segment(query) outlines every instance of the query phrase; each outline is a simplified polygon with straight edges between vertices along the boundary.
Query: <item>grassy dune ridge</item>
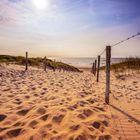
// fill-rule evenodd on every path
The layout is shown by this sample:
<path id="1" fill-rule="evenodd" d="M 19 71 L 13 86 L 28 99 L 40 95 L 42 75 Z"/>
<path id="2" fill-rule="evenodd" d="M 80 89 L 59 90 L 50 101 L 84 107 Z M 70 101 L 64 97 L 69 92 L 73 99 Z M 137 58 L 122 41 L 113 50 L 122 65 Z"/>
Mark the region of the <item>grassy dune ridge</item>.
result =
<path id="1" fill-rule="evenodd" d="M 121 62 L 120 63 L 112 64 L 111 66 L 111 70 L 115 71 L 113 72 L 118 72 L 123 71 L 129 69 L 136 70 L 140 70 L 140 58 L 136 58 L 130 57 L 132 58 L 127 58 Z M 105 68 L 105 66 L 101 67 L 101 70 L 104 70 Z"/>
<path id="2" fill-rule="evenodd" d="M 46 59 L 46 61 L 44 61 L 44 59 L 40 57 L 35 57 L 37 58 L 28 58 L 28 62 L 30 66 L 39 66 L 43 67 L 44 63 L 46 63 L 47 67 L 58 69 L 62 69 L 64 70 L 77 72 L 81 72 L 79 69 L 73 66 L 69 65 L 65 63 L 52 61 L 51 59 Z M 0 56 L 0 61 L 1 63 L 5 63 L 7 64 L 12 63 L 20 65 L 25 65 L 25 57 L 19 56 L 2 55 L 1 55 Z"/>

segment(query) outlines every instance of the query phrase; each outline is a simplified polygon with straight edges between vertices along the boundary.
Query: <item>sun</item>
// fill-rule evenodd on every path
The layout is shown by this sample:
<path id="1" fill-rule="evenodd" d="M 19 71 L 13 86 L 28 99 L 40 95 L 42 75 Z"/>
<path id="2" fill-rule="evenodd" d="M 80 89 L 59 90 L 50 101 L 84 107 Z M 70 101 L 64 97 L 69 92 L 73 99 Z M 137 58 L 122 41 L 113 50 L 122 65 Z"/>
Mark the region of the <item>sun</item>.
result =
<path id="1" fill-rule="evenodd" d="M 32 1 L 34 5 L 37 9 L 42 10 L 47 8 L 49 4 L 48 0 L 32 0 Z"/>

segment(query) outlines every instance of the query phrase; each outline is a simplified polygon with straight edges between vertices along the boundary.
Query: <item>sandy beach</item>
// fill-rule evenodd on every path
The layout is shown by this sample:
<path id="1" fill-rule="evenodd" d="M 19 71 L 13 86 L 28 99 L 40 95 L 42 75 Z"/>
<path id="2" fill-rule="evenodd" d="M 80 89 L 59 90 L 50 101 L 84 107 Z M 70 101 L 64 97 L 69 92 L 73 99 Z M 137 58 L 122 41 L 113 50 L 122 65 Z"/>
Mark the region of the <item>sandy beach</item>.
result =
<path id="1" fill-rule="evenodd" d="M 140 0 L 0 0 L 0 140 L 140 140 Z"/>
<path id="2" fill-rule="evenodd" d="M 132 74 L 122 79 L 116 79 L 114 75 L 111 76 L 112 83 L 110 101 L 111 106 L 104 104 L 105 86 L 104 82 L 105 80 L 105 74 L 101 71 L 101 78 L 99 83 L 96 83 L 96 77 L 89 71 L 83 71 L 83 73 L 62 71 L 54 71 L 48 70 L 45 72 L 41 69 L 34 68 L 30 67 L 28 71 L 25 72 L 23 66 L 13 65 L 1 65 L 0 68 L 0 140 L 111 140 L 139 140 L 140 138 L 140 74 Z M 129 88 L 129 90 L 125 88 Z"/>

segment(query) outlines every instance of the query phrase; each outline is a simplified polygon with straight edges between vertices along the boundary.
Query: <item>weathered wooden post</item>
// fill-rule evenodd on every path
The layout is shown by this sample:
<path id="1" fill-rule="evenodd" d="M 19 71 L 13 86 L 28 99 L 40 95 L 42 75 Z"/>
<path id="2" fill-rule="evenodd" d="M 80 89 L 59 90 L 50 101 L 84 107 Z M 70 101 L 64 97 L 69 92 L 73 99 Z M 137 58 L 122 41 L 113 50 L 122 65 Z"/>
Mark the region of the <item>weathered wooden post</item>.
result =
<path id="1" fill-rule="evenodd" d="M 106 88 L 105 99 L 105 103 L 109 104 L 109 100 L 110 88 L 110 71 L 111 57 L 111 46 L 106 46 Z"/>
<path id="2" fill-rule="evenodd" d="M 98 62 L 97 75 L 97 82 L 99 82 L 99 77 L 100 65 L 100 55 L 98 55 Z"/>
<path id="3" fill-rule="evenodd" d="M 26 62 L 25 70 L 28 70 L 28 52 L 26 52 L 26 57 L 25 64 Z"/>
<path id="4" fill-rule="evenodd" d="M 95 64 L 93 62 L 92 69 L 92 73 L 95 74 L 94 70 L 95 70 L 94 66 L 95 68 Z"/>
<path id="5" fill-rule="evenodd" d="M 46 64 L 46 55 L 44 58 L 44 70 L 46 73 L 46 67 L 47 69 Z"/>
<path id="6" fill-rule="evenodd" d="M 94 75 L 96 75 L 96 70 L 97 64 L 97 60 L 95 60 L 95 64 L 94 68 L 95 70 L 94 71 Z"/>

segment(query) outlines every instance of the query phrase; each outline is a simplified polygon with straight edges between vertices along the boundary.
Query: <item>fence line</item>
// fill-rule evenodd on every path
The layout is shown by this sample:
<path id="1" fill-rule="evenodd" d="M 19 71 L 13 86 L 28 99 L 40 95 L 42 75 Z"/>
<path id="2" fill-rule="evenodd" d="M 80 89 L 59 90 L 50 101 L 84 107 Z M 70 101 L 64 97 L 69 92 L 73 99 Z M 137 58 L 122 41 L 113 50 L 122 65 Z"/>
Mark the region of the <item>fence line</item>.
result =
<path id="1" fill-rule="evenodd" d="M 113 112 L 112 113 L 111 108 L 112 106 L 108 104 L 110 103 L 109 97 L 110 98 L 110 96 L 109 96 L 111 91 L 110 90 L 110 86 L 112 85 L 116 85 L 114 86 L 120 87 L 124 89 L 127 89 L 133 91 L 131 88 L 128 88 L 121 86 L 113 84 L 110 83 L 110 75 L 111 59 L 111 49 L 116 46 L 129 40 L 135 37 L 140 35 L 140 33 L 138 33 L 136 34 L 131 36 L 125 39 L 110 46 L 106 46 L 106 48 L 102 49 L 104 50 L 100 52 L 102 53 L 99 53 L 97 60 L 98 60 L 97 63 L 98 61 L 97 67 L 98 65 L 97 70 L 97 77 L 96 81 L 99 82 L 100 74 L 99 75 L 100 71 L 100 60 L 102 55 L 106 52 L 106 67 L 105 65 L 106 73 L 106 78 L 105 76 L 106 80 L 105 87 L 106 88 L 105 95 L 105 103 L 109 105 L 110 106 L 108 106 L 111 114 L 111 116 L 113 116 Z M 121 140 L 123 136 L 125 140 L 127 140 L 127 138 L 125 132 L 123 128 L 122 123 L 119 117 L 118 120 L 114 120 L 114 118 L 112 117 L 113 120 L 113 122 L 116 126 L 118 129 L 118 134 Z M 134 128 L 136 132 L 138 131 L 136 127 L 136 125 L 133 126 L 136 128 Z M 122 131 L 122 136 L 121 138 L 120 131 Z M 120 125 L 120 129 L 119 131 L 118 124 Z M 116 114 L 117 114 L 117 110 L 114 110 Z M 112 92 L 112 94 L 114 97 L 115 99 L 115 96 Z M 112 105 L 112 101 L 111 99 L 111 103 Z"/>
<path id="2" fill-rule="evenodd" d="M 99 82 L 100 74 L 99 76 L 100 66 L 100 60 L 102 55 L 106 52 L 106 88 L 105 97 L 105 101 L 108 105 L 109 104 L 109 100 L 110 86 L 110 72 L 111 58 L 111 48 L 112 48 L 131 39 L 135 37 L 140 35 L 140 32 L 138 32 L 138 33 L 131 36 L 123 40 L 118 42 L 113 45 L 109 46 L 105 46 L 107 47 L 102 50 L 104 51 L 101 51 L 101 54 L 100 52 L 97 59 L 98 61 L 97 67 L 98 65 L 97 72 L 97 80 L 95 81 Z M 92 69 L 93 69 L 93 66 L 95 70 L 96 70 L 96 66 L 94 62 Z M 96 72 L 93 70 L 93 74 L 96 75 Z M 95 61 L 96 63 L 96 60 Z"/>
<path id="3" fill-rule="evenodd" d="M 110 82 L 110 73 L 111 57 L 111 48 L 116 46 L 133 38 L 139 35 L 140 35 L 140 33 L 138 33 L 136 34 L 131 36 L 111 46 L 106 46 L 106 48 L 102 49 L 104 50 L 100 52 L 102 53 L 99 53 L 97 60 L 95 58 L 95 62 L 93 64 L 92 69 L 92 73 L 96 76 L 97 76 L 97 77 L 96 81 L 99 82 L 100 74 L 99 76 L 100 68 L 100 63 L 101 57 L 106 51 L 106 86 L 105 99 L 105 103 L 109 104 L 109 100 L 110 88 L 111 83 Z M 26 52 L 25 65 L 25 70 L 28 70 L 28 52 Z M 46 66 L 47 68 L 46 61 L 46 57 L 44 57 L 44 71 L 46 71 Z M 97 75 L 96 74 L 97 71 Z"/>

